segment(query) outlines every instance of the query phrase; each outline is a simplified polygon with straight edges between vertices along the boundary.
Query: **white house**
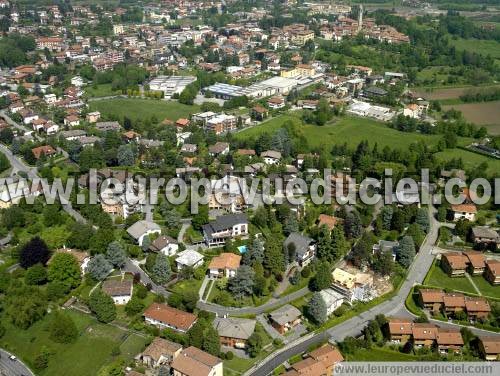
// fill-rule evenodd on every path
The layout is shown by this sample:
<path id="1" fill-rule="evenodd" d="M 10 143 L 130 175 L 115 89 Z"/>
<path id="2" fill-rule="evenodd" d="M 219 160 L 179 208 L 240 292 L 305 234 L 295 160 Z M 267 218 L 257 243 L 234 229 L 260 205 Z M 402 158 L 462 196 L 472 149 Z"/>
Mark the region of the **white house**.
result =
<path id="1" fill-rule="evenodd" d="M 245 214 L 236 213 L 234 214 L 230 214 L 217 217 L 216 220 L 210 222 L 202 227 L 206 244 L 210 247 L 222 245 L 229 238 L 248 235 L 248 220 Z"/>
<path id="2" fill-rule="evenodd" d="M 264 159 L 264 163 L 269 165 L 278 164 L 281 159 L 281 153 L 277 151 L 271 150 L 269 150 L 262 153 L 261 156 Z"/>
<path id="3" fill-rule="evenodd" d="M 132 296 L 133 292 L 133 283 L 132 279 L 120 280 L 122 279 L 111 279 L 103 282 L 102 291 L 108 295 L 113 299 L 115 305 L 123 305 L 127 304 L 130 300 Z"/>
<path id="4" fill-rule="evenodd" d="M 187 249 L 187 250 L 180 252 L 177 257 L 175 261 L 176 261 L 177 269 L 181 270 L 186 267 L 197 268 L 203 264 L 203 255 L 193 250 Z"/>
<path id="5" fill-rule="evenodd" d="M 153 222 L 145 220 L 140 220 L 135 223 L 127 229 L 127 233 L 141 246 L 142 246 L 145 237 L 152 234 L 160 234 L 161 230 L 160 226 Z"/>
<path id="6" fill-rule="evenodd" d="M 71 85 L 78 87 L 80 87 L 84 86 L 84 82 L 81 76 L 76 76 L 71 79 Z"/>
<path id="7" fill-rule="evenodd" d="M 156 252 L 162 253 L 167 256 L 172 256 L 176 254 L 178 250 L 179 246 L 176 240 L 168 236 L 163 235 L 154 240 L 151 244 L 149 248 L 151 251 Z"/>
<path id="8" fill-rule="evenodd" d="M 463 203 L 465 204 L 451 205 L 451 209 L 453 213 L 454 217 L 454 221 L 458 221 L 460 219 L 466 219 L 470 221 L 474 221 L 475 220 L 475 216 L 477 212 L 477 207 L 472 203 Z"/>
<path id="9" fill-rule="evenodd" d="M 343 295 L 336 291 L 330 288 L 327 289 L 319 291 L 322 298 L 325 303 L 327 310 L 327 316 L 329 316 L 330 315 L 342 305 L 344 301 L 344 299 Z"/>

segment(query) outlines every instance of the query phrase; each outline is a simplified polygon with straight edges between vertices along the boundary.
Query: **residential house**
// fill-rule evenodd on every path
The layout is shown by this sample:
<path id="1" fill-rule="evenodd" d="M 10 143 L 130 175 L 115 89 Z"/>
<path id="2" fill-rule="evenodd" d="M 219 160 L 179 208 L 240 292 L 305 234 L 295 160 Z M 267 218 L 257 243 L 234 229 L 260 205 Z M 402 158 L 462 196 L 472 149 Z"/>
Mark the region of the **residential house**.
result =
<path id="1" fill-rule="evenodd" d="M 108 295 L 113 299 L 115 305 L 123 305 L 127 304 L 130 300 L 132 296 L 133 290 L 133 283 L 132 279 L 123 279 L 125 280 L 117 279 L 110 279 L 103 282 L 102 291 Z"/>
<path id="2" fill-rule="evenodd" d="M 312 239 L 301 234 L 297 232 L 292 232 L 285 240 L 283 246 L 285 252 L 289 255 L 295 254 L 295 259 L 300 267 L 305 266 L 310 263 L 315 256 L 317 247 L 316 242 Z"/>
<path id="3" fill-rule="evenodd" d="M 486 262 L 486 266 L 484 274 L 484 278 L 493 285 L 499 285 L 500 283 L 500 261 L 496 260 L 487 260 Z"/>
<path id="4" fill-rule="evenodd" d="M 209 271 L 209 276 L 213 278 L 225 277 L 227 278 L 234 277 L 240 265 L 241 260 L 242 256 L 232 253 L 222 253 L 212 259 L 208 267 Z"/>
<path id="5" fill-rule="evenodd" d="M 422 307 L 431 311 L 435 313 L 439 312 L 443 304 L 443 300 L 444 294 L 443 290 L 435 289 L 419 289 L 419 302 Z"/>
<path id="6" fill-rule="evenodd" d="M 422 347 L 426 347 L 430 348 L 433 345 L 436 338 L 438 327 L 435 325 L 427 323 L 413 323 L 412 330 L 412 335 L 414 346 L 418 348 Z"/>
<path id="7" fill-rule="evenodd" d="M 447 329 L 439 328 L 436 337 L 436 341 L 439 352 L 445 354 L 451 351 L 458 354 L 461 353 L 462 348 L 464 344 L 462 336 L 459 329 Z"/>
<path id="8" fill-rule="evenodd" d="M 448 253 L 442 254 L 440 264 L 441 268 L 451 277 L 462 276 L 465 274 L 469 260 L 465 255 L 458 253 L 452 253 Z"/>
<path id="9" fill-rule="evenodd" d="M 465 296 L 460 293 L 445 293 L 443 296 L 443 308 L 444 312 L 448 315 L 453 315 L 457 313 L 465 310 Z"/>
<path id="10" fill-rule="evenodd" d="M 216 317 L 213 322 L 213 327 L 218 331 L 221 346 L 226 346 L 241 349 L 246 348 L 246 344 L 248 339 L 254 332 L 256 324 L 255 320 L 242 318 L 222 317 Z"/>
<path id="11" fill-rule="evenodd" d="M 160 226 L 153 222 L 145 220 L 139 220 L 127 229 L 127 233 L 141 246 L 143 246 L 144 238 L 152 234 L 161 234 L 161 230 Z"/>
<path id="12" fill-rule="evenodd" d="M 320 293 L 320 294 L 325 304 L 327 311 L 327 316 L 329 316 L 343 304 L 344 300 L 344 296 L 338 292 L 330 288 L 319 291 L 321 292 Z"/>
<path id="13" fill-rule="evenodd" d="M 173 372 L 173 376 L 223 376 L 223 364 L 222 360 L 195 347 L 191 346 L 182 351 L 180 355 L 175 358 L 171 364 L 171 369 Z"/>
<path id="14" fill-rule="evenodd" d="M 189 119 L 183 118 L 179 118 L 175 123 L 176 129 L 177 127 L 177 132 L 181 132 L 190 125 L 190 123 Z"/>
<path id="15" fill-rule="evenodd" d="M 235 153 L 236 155 L 241 156 L 247 156 L 252 157 L 256 155 L 256 154 L 255 150 L 251 149 L 238 149 Z"/>
<path id="16" fill-rule="evenodd" d="M 72 255 L 77 261 L 80 267 L 80 269 L 82 274 L 84 273 L 91 258 L 88 252 L 73 249 L 64 247 L 64 248 L 57 249 L 55 250 L 53 255 L 49 261 L 48 262 L 49 265 L 54 255 L 60 253 L 67 253 Z"/>
<path id="17" fill-rule="evenodd" d="M 143 315 L 147 323 L 159 327 L 160 329 L 169 328 L 184 333 L 188 331 L 193 326 L 197 319 L 197 317 L 190 313 L 176 309 L 165 304 L 156 303 L 152 303 L 146 310 Z"/>
<path id="18" fill-rule="evenodd" d="M 194 250 L 188 249 L 179 253 L 177 258 L 175 259 L 177 267 L 179 271 L 186 267 L 197 268 L 203 264 L 203 255 Z"/>
<path id="19" fill-rule="evenodd" d="M 209 131 L 213 131 L 217 135 L 219 135 L 236 130 L 237 128 L 238 120 L 236 116 L 232 115 L 220 114 L 209 119 L 205 124 L 205 130 Z"/>
<path id="20" fill-rule="evenodd" d="M 463 254 L 467 257 L 468 261 L 468 263 L 467 270 L 469 274 L 474 275 L 480 275 L 484 273 L 485 267 L 485 258 L 483 254 L 479 252 L 471 251 L 463 252 Z"/>
<path id="21" fill-rule="evenodd" d="M 97 130 L 105 132 L 112 131 L 119 131 L 121 128 L 120 124 L 116 121 L 110 121 L 106 122 L 97 122 L 95 126 Z"/>
<path id="22" fill-rule="evenodd" d="M 482 297 L 465 297 L 465 307 L 467 314 L 469 320 L 474 321 L 488 318 L 488 317 L 491 312 L 491 308 L 488 300 Z"/>
<path id="23" fill-rule="evenodd" d="M 170 365 L 173 360 L 178 356 L 179 356 L 182 350 L 182 346 L 174 342 L 158 337 L 156 337 L 151 343 L 137 358 L 140 362 L 148 367 L 153 368 L 157 368 L 163 365 Z"/>
<path id="24" fill-rule="evenodd" d="M 225 155 L 229 153 L 229 144 L 225 142 L 218 142 L 214 145 L 209 146 L 208 150 L 210 155 L 216 157 L 216 156 Z"/>
<path id="25" fill-rule="evenodd" d="M 500 360 L 500 336 L 479 336 L 479 350 L 482 356 L 486 360 L 491 361 L 495 361 Z"/>
<path id="26" fill-rule="evenodd" d="M 86 132 L 84 130 L 74 129 L 76 130 L 72 130 L 64 131 L 60 132 L 60 136 L 64 138 L 64 139 L 68 141 L 77 140 L 85 136 L 86 136 Z"/>
<path id="27" fill-rule="evenodd" d="M 476 245 L 483 245 L 488 246 L 492 245 L 496 249 L 500 243 L 500 237 L 497 231 L 487 226 L 474 226 L 472 229 L 472 239 Z"/>
<path id="28" fill-rule="evenodd" d="M 281 158 L 282 157 L 280 152 L 272 150 L 268 150 L 261 153 L 261 157 L 263 158 L 265 164 L 270 165 L 278 164 L 280 162 Z"/>
<path id="29" fill-rule="evenodd" d="M 322 362 L 326 369 L 326 375 L 333 375 L 333 371 L 335 366 L 341 362 L 345 360 L 342 355 L 338 349 L 329 344 L 317 348 L 309 353 L 309 357 L 313 359 L 318 362 Z"/>
<path id="30" fill-rule="evenodd" d="M 271 324 L 280 334 L 284 334 L 295 327 L 301 323 L 301 319 L 302 315 L 300 310 L 289 304 L 287 304 L 273 311 L 269 314 L 269 319 Z"/>
<path id="31" fill-rule="evenodd" d="M 64 118 L 64 125 L 71 126 L 69 127 L 77 126 L 80 124 L 80 120 L 78 116 L 74 115 L 69 115 Z"/>
<path id="32" fill-rule="evenodd" d="M 181 153 L 188 154 L 193 154 L 197 152 L 198 148 L 196 144 L 192 144 L 184 143 L 181 148 Z"/>
<path id="33" fill-rule="evenodd" d="M 262 121 L 266 119 L 268 117 L 269 113 L 269 111 L 265 108 L 259 105 L 255 105 L 250 111 L 250 114 L 252 118 L 258 121 Z"/>
<path id="34" fill-rule="evenodd" d="M 388 332 L 390 341 L 400 343 L 405 343 L 411 339 L 413 331 L 412 332 L 413 322 L 408 319 L 390 318 L 387 324 L 388 328 Z"/>
<path id="35" fill-rule="evenodd" d="M 275 110 L 283 108 L 286 106 L 286 102 L 284 98 L 275 96 L 268 99 L 267 103 L 269 107 L 270 108 Z"/>
<path id="36" fill-rule="evenodd" d="M 31 150 L 34 156 L 37 160 L 41 158 L 42 156 L 51 157 L 55 155 L 56 151 L 49 145 L 44 145 L 42 146 L 36 147 Z"/>
<path id="37" fill-rule="evenodd" d="M 207 224 L 202 226 L 204 238 L 207 246 L 211 247 L 223 245 L 227 239 L 231 239 L 248 235 L 248 220 L 246 214 L 235 213 L 217 217 L 214 221 L 211 221 Z"/>
<path id="38" fill-rule="evenodd" d="M 86 117 L 87 122 L 92 123 L 96 123 L 100 118 L 100 112 L 96 111 L 95 111 L 87 114 Z"/>
<path id="39" fill-rule="evenodd" d="M 325 366 L 322 362 L 316 360 L 308 357 L 291 365 L 291 369 L 283 375 L 286 376 L 325 376 L 329 375 Z"/>
<path id="40" fill-rule="evenodd" d="M 167 256 L 172 256 L 176 254 L 178 250 L 179 246 L 176 240 L 169 236 L 163 235 L 153 240 L 149 248 L 151 251 L 161 253 Z"/>
<path id="41" fill-rule="evenodd" d="M 471 203 L 465 203 L 461 204 L 451 205 L 451 210 L 453 213 L 453 220 L 456 221 L 460 219 L 466 219 L 470 221 L 474 221 L 475 220 L 475 216 L 477 212 L 477 208 L 475 204 Z"/>

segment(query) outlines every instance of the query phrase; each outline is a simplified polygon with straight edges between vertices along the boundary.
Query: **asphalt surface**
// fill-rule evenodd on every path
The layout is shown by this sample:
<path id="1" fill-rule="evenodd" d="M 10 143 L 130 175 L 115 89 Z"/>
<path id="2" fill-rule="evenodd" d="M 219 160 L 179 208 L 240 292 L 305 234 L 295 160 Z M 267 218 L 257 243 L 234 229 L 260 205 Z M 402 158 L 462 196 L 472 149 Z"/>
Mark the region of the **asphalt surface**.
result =
<path id="1" fill-rule="evenodd" d="M 323 332 L 303 337 L 289 344 L 283 348 L 272 354 L 246 372 L 244 375 L 261 376 L 266 376 L 273 372 L 273 370 L 293 356 L 305 352 L 311 346 L 325 341 L 329 339 L 336 341 L 341 341 L 346 337 L 360 335 L 362 330 L 370 320 L 374 319 L 376 315 L 383 314 L 387 316 L 400 317 L 412 317 L 413 315 L 405 309 L 405 301 L 412 287 L 417 284 L 421 284 L 432 264 L 434 257 L 432 250 L 437 238 L 441 224 L 435 220 L 434 215 L 436 211 L 434 207 L 430 206 L 429 212 L 430 224 L 430 230 L 413 263 L 410 267 L 406 278 L 401 287 L 395 296 L 370 309 Z M 442 327 L 460 327 L 457 325 L 435 320 L 430 320 Z M 470 327 L 475 334 L 499 335 L 490 332 Z"/>
<path id="2" fill-rule="evenodd" d="M 0 376 L 34 376 L 34 373 L 23 363 L 19 359 L 13 360 L 9 359 L 11 354 L 4 350 L 0 348 Z"/>

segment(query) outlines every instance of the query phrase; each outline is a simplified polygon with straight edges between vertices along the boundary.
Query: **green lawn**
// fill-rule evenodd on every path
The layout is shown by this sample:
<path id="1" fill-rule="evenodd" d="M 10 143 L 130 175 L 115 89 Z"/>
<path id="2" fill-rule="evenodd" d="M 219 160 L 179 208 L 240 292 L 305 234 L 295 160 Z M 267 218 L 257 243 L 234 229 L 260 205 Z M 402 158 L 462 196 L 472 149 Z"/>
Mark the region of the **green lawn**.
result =
<path id="1" fill-rule="evenodd" d="M 180 295 L 183 295 L 190 291 L 192 291 L 198 293 L 202 283 L 202 280 L 198 280 L 194 278 L 192 278 L 188 280 L 183 280 L 174 284 L 174 285 L 169 287 L 169 290 Z"/>
<path id="2" fill-rule="evenodd" d="M 188 117 L 189 115 L 200 111 L 200 107 L 196 105 L 186 105 L 173 101 L 168 101 L 148 99 L 125 98 L 111 99 L 96 101 L 90 103 L 90 109 L 100 111 L 103 116 L 115 116 L 121 119 L 126 116 L 132 119 L 140 119 L 144 120 L 155 116 L 160 122 L 166 118 L 173 121 L 183 117 Z"/>
<path id="3" fill-rule="evenodd" d="M 146 339 L 133 334 L 128 336 L 127 332 L 112 326 L 98 323 L 92 316 L 73 311 L 67 309 L 66 313 L 72 317 L 80 333 L 75 343 L 69 344 L 60 344 L 52 342 L 49 338 L 49 333 L 46 329 L 49 316 L 36 323 L 26 330 L 21 330 L 5 322 L 6 332 L 0 341 L 0 346 L 14 353 L 32 367 L 34 360 L 42 348 L 46 347 L 51 353 L 48 366 L 44 371 L 37 371 L 37 375 L 93 376 L 104 366 L 108 364 L 114 359 L 111 354 L 114 348 L 121 345 L 121 356 L 128 361 L 145 347 Z"/>
<path id="4" fill-rule="evenodd" d="M 436 153 L 435 155 L 437 159 L 442 161 L 446 161 L 450 160 L 454 158 L 461 158 L 463 161 L 465 169 L 470 169 L 477 168 L 480 164 L 484 162 L 488 163 L 488 167 L 487 172 L 491 174 L 500 171 L 500 160 L 496 160 L 480 154 L 465 150 L 461 149 L 449 149 L 444 151 Z"/>
<path id="5" fill-rule="evenodd" d="M 475 284 L 484 296 L 492 297 L 495 298 L 500 299 L 500 286 L 494 286 L 489 283 L 483 276 L 473 276 L 472 279 L 473 280 Z"/>
<path id="6" fill-rule="evenodd" d="M 355 148 L 362 140 L 368 140 L 371 145 L 378 143 L 379 149 L 388 146 L 393 148 L 398 147 L 402 149 L 407 149 L 411 143 L 422 141 L 429 145 L 436 145 L 442 136 L 440 135 L 427 135 L 416 133 L 407 133 L 398 131 L 387 126 L 386 124 L 369 119 L 347 116 L 322 126 L 308 124 L 300 125 L 304 135 L 307 139 L 310 147 L 317 147 L 329 150 L 333 144 L 342 144 L 347 143 L 348 147 Z M 263 133 L 271 134 L 281 127 L 285 122 L 290 120 L 300 124 L 303 122 L 296 116 L 290 115 L 281 115 L 255 127 L 240 132 L 234 136 L 240 139 L 254 139 Z M 458 142 L 462 145 L 469 143 L 470 139 L 461 138 Z"/>
<path id="7" fill-rule="evenodd" d="M 479 53 L 485 55 L 491 55 L 493 58 L 500 59 L 500 43 L 494 40 L 488 40 L 466 39 L 459 38 L 455 40 L 450 38 L 450 43 L 454 46 L 459 50 L 466 50 L 466 51 Z"/>
<path id="8" fill-rule="evenodd" d="M 364 351 L 358 351 L 354 354 L 347 354 L 347 361 L 417 361 L 419 358 L 412 354 L 407 354 L 386 348 L 382 348 L 372 347 L 371 349 Z"/>
<path id="9" fill-rule="evenodd" d="M 473 294 L 478 294 L 474 288 L 466 277 L 456 277 L 452 278 L 447 275 L 438 265 L 434 264 L 425 279 L 424 284 L 435 287 L 439 287 L 445 289 L 460 291 Z"/>
<path id="10" fill-rule="evenodd" d="M 87 86 L 84 87 L 85 94 L 89 97 L 104 97 L 109 96 L 118 95 L 122 94 L 120 90 L 112 90 L 112 84 L 102 84 L 100 85 L 96 85 L 95 87 L 91 85 Z"/>

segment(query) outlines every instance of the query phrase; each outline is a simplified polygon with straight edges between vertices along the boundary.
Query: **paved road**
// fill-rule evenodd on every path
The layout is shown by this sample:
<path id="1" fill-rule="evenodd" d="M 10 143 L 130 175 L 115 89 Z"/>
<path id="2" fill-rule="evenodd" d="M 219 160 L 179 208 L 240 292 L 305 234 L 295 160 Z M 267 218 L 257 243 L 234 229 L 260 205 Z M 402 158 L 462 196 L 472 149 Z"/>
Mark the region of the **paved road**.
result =
<path id="1" fill-rule="evenodd" d="M 35 132 L 34 132 L 32 128 L 19 124 L 12 119 L 7 113 L 5 110 L 0 110 L 0 117 L 4 118 L 7 123 L 13 127 L 19 130 L 23 136 L 26 132 L 33 132 L 32 134 L 35 139 L 40 140 L 43 138 Z"/>
<path id="2" fill-rule="evenodd" d="M 17 171 L 22 171 L 26 173 L 29 179 L 33 180 L 36 179 L 41 179 L 38 173 L 36 168 L 28 166 L 18 157 L 13 154 L 4 144 L 0 144 L 0 150 L 8 159 L 12 167 Z M 79 223 L 87 223 L 87 221 L 80 213 L 73 209 L 71 203 L 67 203 L 62 205 L 63 209 Z"/>
<path id="3" fill-rule="evenodd" d="M 244 375 L 261 376 L 265 376 L 269 374 L 277 367 L 291 357 L 297 354 L 307 351 L 309 346 L 323 342 L 331 338 L 335 341 L 341 341 L 348 336 L 358 336 L 369 321 L 379 314 L 383 314 L 387 316 L 406 317 L 410 317 L 413 315 L 407 311 L 404 304 L 406 298 L 414 285 L 422 283 L 428 270 L 431 266 L 434 257 L 432 251 L 434 245 L 437 239 L 439 230 L 441 224 L 435 220 L 434 215 L 436 211 L 434 207 L 429 206 L 430 230 L 415 259 L 408 272 L 407 276 L 400 289 L 394 297 L 340 324 L 320 333 L 308 335 L 289 344 L 278 351 L 273 353 L 268 357 L 247 371 Z M 433 320 L 437 324 L 443 327 L 457 327 L 457 325 L 447 323 Z M 493 335 L 493 333 L 474 328 L 470 329 L 476 334 L 484 334 Z"/>
<path id="4" fill-rule="evenodd" d="M 138 261 L 128 259 L 123 269 L 124 272 L 129 272 L 134 274 L 139 273 L 141 277 L 141 283 L 145 284 L 151 284 L 152 288 L 151 291 L 155 293 L 163 296 L 167 298 L 172 294 L 163 287 L 154 283 L 151 279 L 139 265 Z"/>
<path id="5" fill-rule="evenodd" d="M 21 375 L 30 376 L 34 376 L 34 374 L 23 362 L 18 359 L 14 360 L 8 359 L 11 355 L 10 353 L 0 348 L 0 371 L 1 371 L 0 375 L 5 376 L 23 376 Z"/>

